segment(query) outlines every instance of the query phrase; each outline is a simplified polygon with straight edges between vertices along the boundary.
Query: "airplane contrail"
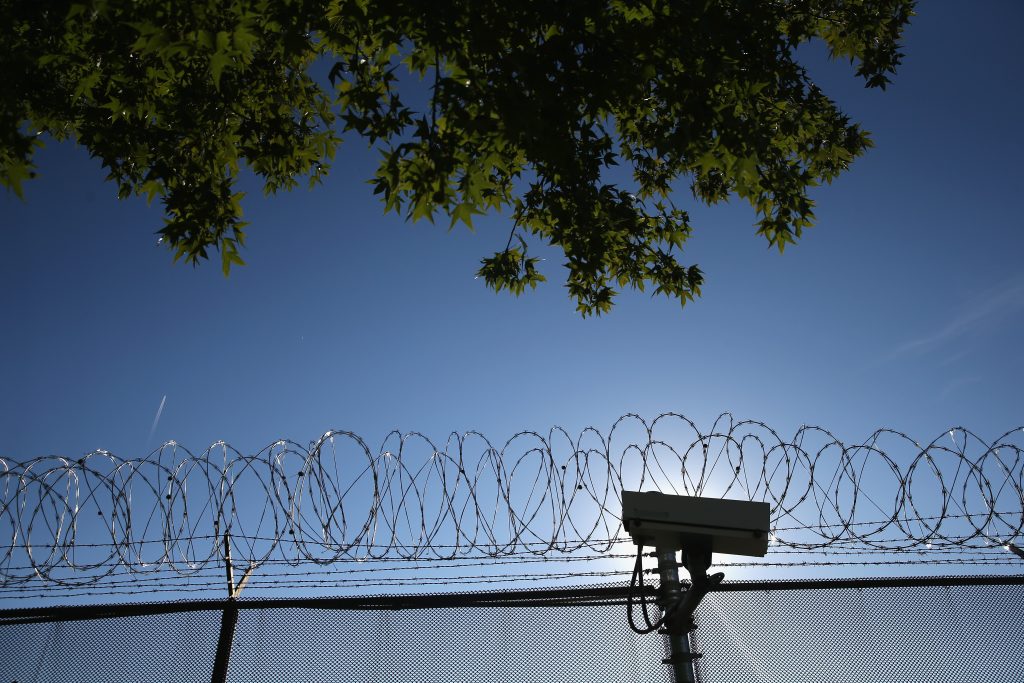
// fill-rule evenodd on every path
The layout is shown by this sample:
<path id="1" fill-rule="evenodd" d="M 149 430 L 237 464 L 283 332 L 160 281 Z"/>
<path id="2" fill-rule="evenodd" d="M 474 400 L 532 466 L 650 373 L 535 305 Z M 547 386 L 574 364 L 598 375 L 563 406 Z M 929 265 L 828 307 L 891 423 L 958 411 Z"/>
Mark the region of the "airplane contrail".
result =
<path id="1" fill-rule="evenodd" d="M 147 439 L 147 447 L 152 439 L 164 408 L 167 396 L 165 394 L 161 401 L 152 424 L 151 429 L 149 435 Z"/>

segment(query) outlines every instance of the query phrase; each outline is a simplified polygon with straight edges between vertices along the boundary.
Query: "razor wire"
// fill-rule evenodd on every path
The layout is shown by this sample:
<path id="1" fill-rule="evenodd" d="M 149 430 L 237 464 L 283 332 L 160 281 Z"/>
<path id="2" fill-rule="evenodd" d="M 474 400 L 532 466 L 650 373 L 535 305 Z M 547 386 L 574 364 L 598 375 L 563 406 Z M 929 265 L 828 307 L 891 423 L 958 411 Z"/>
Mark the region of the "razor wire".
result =
<path id="1" fill-rule="evenodd" d="M 102 449 L 74 458 L 51 456 L 16 462 L 0 458 L 0 586 L 18 586 L 37 579 L 53 585 L 92 585 L 120 575 L 154 571 L 189 576 L 224 567 L 226 538 L 234 564 L 254 568 L 404 560 L 444 562 L 464 558 L 560 558 L 576 554 L 609 555 L 616 545 L 630 542 L 620 523 L 622 489 L 765 501 L 771 507 L 771 543 L 775 552 L 946 552 L 1016 547 L 1024 525 L 1024 428 L 1014 428 L 991 442 L 960 426 L 923 445 L 897 429 L 879 429 L 859 444 L 847 444 L 822 427 L 802 426 L 786 439 L 764 423 L 721 414 L 705 432 L 686 416 L 667 412 L 649 421 L 633 413 L 620 418 L 604 433 L 590 426 L 574 436 L 564 429 L 518 432 L 497 447 L 481 432 L 452 433 L 441 443 L 417 432 L 390 432 L 376 450 L 354 432 L 333 429 L 307 445 L 281 439 L 250 455 L 219 441 L 197 455 L 171 440 L 142 458 L 123 458 Z"/>

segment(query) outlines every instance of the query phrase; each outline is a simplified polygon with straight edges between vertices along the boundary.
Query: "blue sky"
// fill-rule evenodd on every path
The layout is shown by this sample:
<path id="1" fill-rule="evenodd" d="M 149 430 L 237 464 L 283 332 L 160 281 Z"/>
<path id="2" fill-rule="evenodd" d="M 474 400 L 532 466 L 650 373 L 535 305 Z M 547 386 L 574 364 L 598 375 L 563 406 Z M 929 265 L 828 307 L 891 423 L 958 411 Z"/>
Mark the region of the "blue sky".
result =
<path id="1" fill-rule="evenodd" d="M 905 38 L 906 62 L 888 91 L 865 90 L 845 64 L 827 64 L 814 49 L 806 54 L 824 89 L 871 132 L 877 146 L 832 185 L 816 190 L 818 224 L 782 256 L 753 235 L 753 212 L 738 203 L 706 209 L 680 194 L 697 227 L 685 255 L 707 273 L 704 296 L 681 311 L 674 301 L 626 292 L 606 317 L 580 319 L 565 291 L 557 253 L 542 264 L 549 283 L 519 298 L 493 293 L 473 277 L 480 258 L 504 246 L 509 224 L 501 215 L 478 220 L 476 233 L 385 216 L 364 181 L 373 172 L 373 158 L 356 139 L 345 145 L 326 185 L 263 200 L 255 186 L 244 204 L 251 224 L 245 266 L 225 280 L 216 261 L 196 269 L 173 264 L 154 234 L 162 222 L 159 206 L 115 199 L 116 189 L 82 150 L 52 143 L 37 157 L 42 176 L 25 187 L 25 201 L 0 194 L 0 313 L 4 322 L 0 358 L 0 456 L 13 461 L 53 454 L 75 457 L 98 448 L 138 458 L 170 438 L 197 452 L 220 438 L 249 453 L 283 437 L 305 444 L 332 428 L 356 431 L 374 446 L 393 429 L 419 431 L 441 442 L 453 431 L 479 430 L 498 443 L 520 430 L 607 428 L 623 413 L 681 412 L 707 427 L 723 411 L 766 422 L 785 436 L 804 424 L 820 424 L 845 441 L 861 442 L 877 427 L 892 426 L 925 443 L 961 424 L 989 440 L 1023 424 L 1024 240 L 1020 207 L 1024 134 L 1019 76 L 1024 68 L 1018 37 L 1024 6 L 1012 0 L 971 3 L 936 0 L 922 4 Z"/>

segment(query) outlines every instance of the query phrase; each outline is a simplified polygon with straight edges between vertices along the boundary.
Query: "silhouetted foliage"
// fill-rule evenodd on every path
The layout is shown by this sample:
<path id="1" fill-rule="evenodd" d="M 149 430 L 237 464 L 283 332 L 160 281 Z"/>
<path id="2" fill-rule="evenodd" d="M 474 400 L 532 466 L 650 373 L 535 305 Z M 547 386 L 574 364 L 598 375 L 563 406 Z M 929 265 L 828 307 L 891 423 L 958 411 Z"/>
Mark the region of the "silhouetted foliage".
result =
<path id="1" fill-rule="evenodd" d="M 869 87 L 884 87 L 900 60 L 898 40 L 912 12 L 913 0 L 518 0 L 514 2 L 381 0 L 94 0 L 88 3 L 0 0 L 0 64 L 6 81 L 0 97 L 0 183 L 20 194 L 42 134 L 75 140 L 101 160 L 123 196 L 161 198 L 167 216 L 160 233 L 177 258 L 196 263 L 218 249 L 225 272 L 240 259 L 245 223 L 235 181 L 244 163 L 262 179 L 268 193 L 323 178 L 343 137 L 361 136 L 382 151 L 372 184 L 387 208 L 414 220 L 446 215 L 452 226 L 494 209 L 509 208 L 513 236 L 530 235 L 565 251 L 569 291 L 583 314 L 608 311 L 617 288 L 649 286 L 684 303 L 700 292 L 702 272 L 677 260 L 692 229 L 687 214 L 672 202 L 672 188 L 688 182 L 696 199 L 712 205 L 732 195 L 748 200 L 758 214 L 757 231 L 781 250 L 814 221 L 808 188 L 833 179 L 870 145 L 869 137 L 816 86 L 794 56 L 799 45 L 821 38 L 835 57 L 849 59 Z M 545 280 L 522 240 L 509 239 L 506 249 L 483 261 L 480 273 L 490 286 L 518 293 Z M 622 164 L 633 173 L 628 187 L 608 181 L 608 168 Z"/>

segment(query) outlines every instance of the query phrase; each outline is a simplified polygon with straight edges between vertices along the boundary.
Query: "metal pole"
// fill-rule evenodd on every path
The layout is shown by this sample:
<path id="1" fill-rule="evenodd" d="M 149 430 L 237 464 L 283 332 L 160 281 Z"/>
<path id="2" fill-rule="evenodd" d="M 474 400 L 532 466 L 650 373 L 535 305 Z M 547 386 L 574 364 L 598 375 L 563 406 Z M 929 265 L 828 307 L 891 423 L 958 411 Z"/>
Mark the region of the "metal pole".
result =
<path id="1" fill-rule="evenodd" d="M 678 565 L 675 549 L 658 547 L 656 551 L 661 582 L 660 589 L 659 603 L 663 611 L 677 607 L 665 622 L 664 627 L 660 632 L 666 635 L 671 655 L 662 662 L 672 665 L 676 683 L 697 683 L 693 664 L 694 656 L 691 650 L 689 638 L 690 622 L 688 611 L 682 608 L 680 601 L 683 597 L 678 572 Z"/>
<path id="2" fill-rule="evenodd" d="M 233 638 L 238 617 L 238 611 L 234 597 L 228 599 L 228 603 L 223 612 L 211 683 L 226 683 Z"/>
<path id="3" fill-rule="evenodd" d="M 238 619 L 238 610 L 235 602 L 236 588 L 234 584 L 233 571 L 230 549 L 230 534 L 224 533 L 224 553 L 226 568 L 226 577 L 228 588 L 228 601 L 223 612 L 213 670 L 211 679 L 211 683 L 226 683 L 230 656 L 236 624 Z"/>

